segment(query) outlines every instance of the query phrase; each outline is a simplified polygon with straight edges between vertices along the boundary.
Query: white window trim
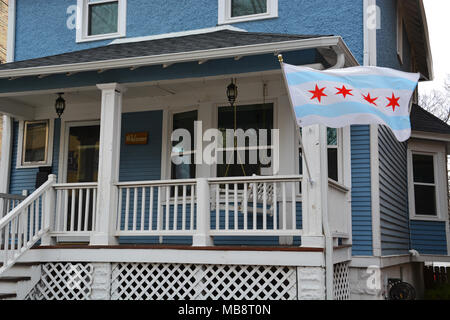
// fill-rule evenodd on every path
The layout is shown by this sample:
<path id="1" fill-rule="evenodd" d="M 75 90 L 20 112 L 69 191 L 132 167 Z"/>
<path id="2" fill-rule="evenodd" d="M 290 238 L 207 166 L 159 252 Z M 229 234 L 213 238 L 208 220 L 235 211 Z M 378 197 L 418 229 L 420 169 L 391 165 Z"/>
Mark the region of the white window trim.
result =
<path id="1" fill-rule="evenodd" d="M 250 21 L 265 19 L 276 18 L 278 17 L 278 0 L 267 0 L 267 12 L 265 13 L 250 15 L 235 17 L 231 17 L 231 0 L 218 0 L 218 23 L 219 25 L 236 23 Z"/>
<path id="2" fill-rule="evenodd" d="M 447 185 L 446 161 L 446 155 L 445 150 L 441 147 L 433 145 L 426 145 L 423 143 L 418 143 L 409 148 L 407 156 L 408 160 L 408 194 L 410 219 L 415 220 L 438 221 L 446 221 L 448 209 L 447 194 Z M 436 216 L 422 215 L 417 215 L 415 212 L 415 201 L 413 175 L 413 155 L 416 154 L 433 156 L 434 170 L 436 201 Z"/>
<path id="3" fill-rule="evenodd" d="M 23 120 L 19 121 L 17 148 L 17 154 L 16 169 L 32 168 L 47 167 L 52 167 L 53 149 L 54 127 L 54 119 L 44 119 L 40 120 L 34 120 L 30 122 L 48 121 L 48 126 L 47 149 L 47 154 L 46 161 L 33 163 L 23 164 L 22 159 L 23 161 L 23 151 L 25 124 L 26 121 Z"/>
<path id="4" fill-rule="evenodd" d="M 109 39 L 124 37 L 126 36 L 126 22 L 127 4 L 127 0 L 102 0 L 95 2 L 95 4 L 113 2 L 118 2 L 118 32 L 114 33 L 88 36 L 88 22 L 89 18 L 88 5 L 88 0 L 77 0 L 77 16 L 76 39 L 76 43 Z"/>
<path id="5" fill-rule="evenodd" d="M 165 177 L 170 180 L 173 179 L 172 174 L 172 143 L 171 138 L 173 130 L 173 118 L 175 114 L 188 112 L 193 111 L 197 111 L 197 121 L 200 121 L 199 116 L 200 111 L 198 106 L 191 106 L 187 107 L 173 108 L 168 111 L 168 121 L 167 126 L 166 137 L 163 138 L 167 145 L 165 161 L 166 165 L 165 172 Z M 200 164 L 196 164 L 195 173 L 195 178 L 199 177 Z M 196 151 L 190 151 L 195 155 Z M 195 147 L 195 140 L 194 145 Z M 195 138 L 191 137 L 193 139 Z"/>

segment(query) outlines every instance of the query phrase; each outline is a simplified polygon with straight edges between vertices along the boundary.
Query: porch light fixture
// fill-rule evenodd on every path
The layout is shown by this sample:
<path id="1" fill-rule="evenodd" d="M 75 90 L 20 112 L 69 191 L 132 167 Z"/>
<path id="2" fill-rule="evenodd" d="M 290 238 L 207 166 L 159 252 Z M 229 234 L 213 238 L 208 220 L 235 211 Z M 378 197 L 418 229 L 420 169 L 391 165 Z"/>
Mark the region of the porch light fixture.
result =
<path id="1" fill-rule="evenodd" d="M 63 93 L 58 93 L 59 97 L 57 99 L 55 103 L 55 109 L 58 116 L 60 118 L 64 111 L 66 106 L 66 102 L 65 101 L 62 97 Z"/>
<path id="2" fill-rule="evenodd" d="M 235 102 L 238 95 L 238 89 L 233 80 L 233 78 L 227 88 L 227 94 L 228 100 L 231 106 L 233 106 Z"/>

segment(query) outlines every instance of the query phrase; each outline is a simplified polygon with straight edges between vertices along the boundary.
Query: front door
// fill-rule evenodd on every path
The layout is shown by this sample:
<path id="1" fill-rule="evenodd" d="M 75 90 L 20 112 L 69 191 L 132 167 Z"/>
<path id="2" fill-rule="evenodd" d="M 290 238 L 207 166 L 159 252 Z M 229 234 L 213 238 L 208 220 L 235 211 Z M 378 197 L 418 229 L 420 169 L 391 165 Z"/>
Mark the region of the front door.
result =
<path id="1" fill-rule="evenodd" d="M 97 182 L 98 176 L 100 133 L 100 126 L 97 120 L 94 122 L 67 123 L 65 134 L 64 163 L 64 169 L 63 176 L 66 183 L 79 183 L 83 185 L 70 187 L 64 190 L 59 190 L 60 222 L 57 223 L 63 232 L 67 232 L 68 234 L 57 238 L 60 242 L 85 242 L 90 239 L 85 235 L 93 230 L 96 206 L 96 188 L 83 186 L 84 183 Z"/>
<path id="2" fill-rule="evenodd" d="M 73 124 L 68 126 L 68 132 L 66 162 L 67 167 L 66 180 L 67 183 L 97 182 L 98 174 L 99 151 L 100 135 L 100 125 L 94 123 L 86 125 L 81 125 Z"/>

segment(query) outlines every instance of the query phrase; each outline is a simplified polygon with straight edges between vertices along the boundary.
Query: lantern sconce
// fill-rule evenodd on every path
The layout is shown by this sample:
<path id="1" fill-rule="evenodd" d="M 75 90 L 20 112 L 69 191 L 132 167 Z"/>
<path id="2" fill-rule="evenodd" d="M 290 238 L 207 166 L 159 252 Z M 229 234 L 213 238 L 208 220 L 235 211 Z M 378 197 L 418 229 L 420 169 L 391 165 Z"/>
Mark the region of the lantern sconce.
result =
<path id="1" fill-rule="evenodd" d="M 66 105 L 66 103 L 62 96 L 65 93 L 58 93 L 59 97 L 57 99 L 55 103 L 55 109 L 57 114 L 60 119 L 65 109 Z"/>
<path id="2" fill-rule="evenodd" d="M 232 79 L 230 84 L 228 85 L 227 90 L 227 94 L 228 100 L 231 106 L 233 107 L 238 95 L 238 89 L 236 85 L 234 80 Z"/>

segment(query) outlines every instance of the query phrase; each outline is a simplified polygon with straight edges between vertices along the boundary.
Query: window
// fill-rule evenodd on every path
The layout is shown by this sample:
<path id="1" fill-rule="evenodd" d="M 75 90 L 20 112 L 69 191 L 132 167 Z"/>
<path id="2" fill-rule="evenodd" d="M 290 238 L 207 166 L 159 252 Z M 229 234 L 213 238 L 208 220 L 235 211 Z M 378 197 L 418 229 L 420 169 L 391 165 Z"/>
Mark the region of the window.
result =
<path id="1" fill-rule="evenodd" d="M 340 180 L 340 167 L 342 165 L 339 160 L 340 156 L 340 130 L 333 128 L 327 128 L 327 153 L 328 173 L 328 177 L 336 181 Z M 302 154 L 302 150 L 299 145 L 299 174 L 303 174 L 302 164 L 303 166 Z"/>
<path id="2" fill-rule="evenodd" d="M 194 126 L 194 122 L 197 121 L 198 112 L 196 110 L 187 112 L 177 113 L 173 114 L 172 128 L 172 132 L 178 129 L 185 129 L 189 133 L 190 141 L 184 141 L 187 137 L 184 136 L 179 139 L 175 139 L 172 142 L 171 169 L 171 179 L 186 179 L 195 178 L 196 174 L 195 155 L 195 147 L 194 134 L 195 130 Z M 182 161 L 174 161 L 173 157 L 178 157 Z M 190 144 L 190 148 L 186 148 L 186 143 Z"/>
<path id="3" fill-rule="evenodd" d="M 39 121 L 21 121 L 19 124 L 19 141 L 17 156 L 17 167 L 30 167 L 47 166 L 51 165 L 52 151 L 52 132 L 53 127 L 48 120 L 41 120 Z"/>
<path id="4" fill-rule="evenodd" d="M 415 210 L 415 215 L 437 216 L 436 203 L 436 187 L 434 163 L 434 155 L 416 154 L 412 154 L 413 178 L 413 186 Z"/>
<path id="5" fill-rule="evenodd" d="M 78 0 L 81 16 L 77 23 L 82 26 L 77 28 L 77 42 L 89 41 L 114 38 L 125 36 L 126 22 L 126 0 Z"/>
<path id="6" fill-rule="evenodd" d="M 226 24 L 233 23 L 278 17 L 278 0 L 219 0 L 219 24 Z"/>
<path id="7" fill-rule="evenodd" d="M 230 158 L 230 152 L 221 152 L 222 163 L 217 164 L 217 177 L 243 176 L 262 175 L 266 174 L 265 169 L 270 170 L 271 165 L 270 161 L 272 148 L 271 137 L 271 131 L 273 127 L 274 120 L 273 116 L 274 112 L 273 104 L 258 104 L 254 105 L 237 106 L 236 113 L 236 128 L 243 130 L 244 134 L 247 133 L 245 137 L 245 150 L 241 150 L 233 152 Z M 222 133 L 224 139 L 223 146 L 227 146 L 227 138 L 226 129 L 235 129 L 235 124 L 234 107 L 220 107 L 218 111 L 218 128 Z M 257 140 L 257 149 L 251 147 L 252 136 L 251 138 L 252 129 L 255 129 L 254 141 Z M 267 136 L 267 141 L 263 143 L 260 129 L 266 129 Z M 234 142 L 228 141 L 228 145 L 234 145 Z M 264 156 L 267 155 L 268 159 Z"/>
<path id="8" fill-rule="evenodd" d="M 338 153 L 339 155 L 338 142 L 339 138 L 338 137 L 338 130 L 334 128 L 327 128 L 327 147 L 328 177 L 336 181 L 339 181 L 338 166 L 339 158 Z"/>

